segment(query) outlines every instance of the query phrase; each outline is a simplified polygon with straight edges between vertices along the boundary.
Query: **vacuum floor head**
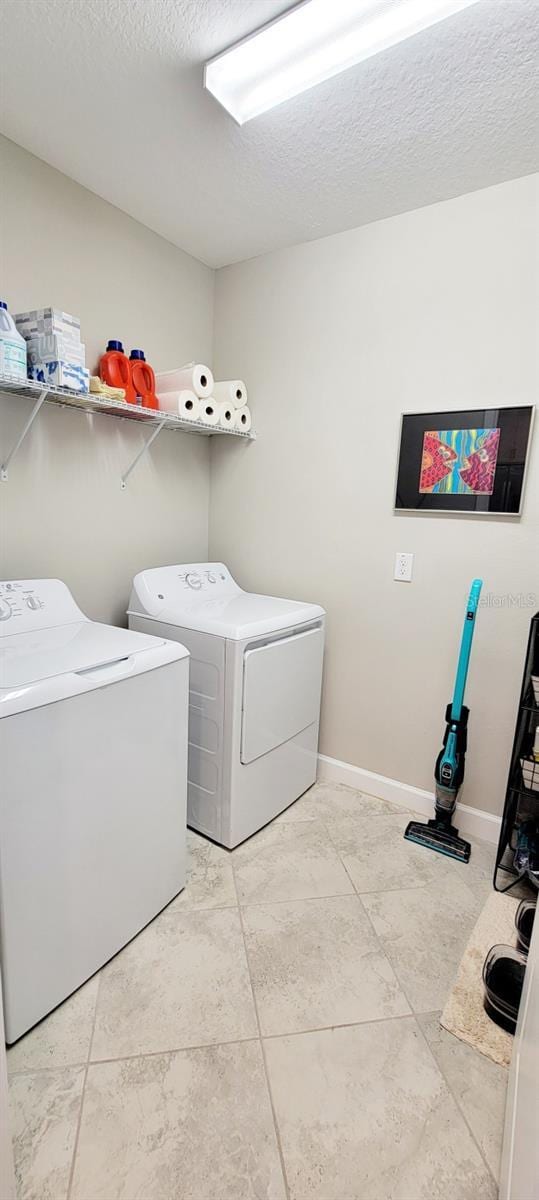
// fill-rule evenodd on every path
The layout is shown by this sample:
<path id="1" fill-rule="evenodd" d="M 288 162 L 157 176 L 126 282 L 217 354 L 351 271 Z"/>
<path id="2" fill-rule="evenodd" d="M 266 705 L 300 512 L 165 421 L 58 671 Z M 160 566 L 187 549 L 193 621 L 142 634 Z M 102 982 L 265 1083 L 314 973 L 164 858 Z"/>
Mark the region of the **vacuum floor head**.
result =
<path id="1" fill-rule="evenodd" d="M 459 836 L 454 827 L 437 820 L 432 820 L 425 823 L 417 821 L 410 821 L 404 833 L 406 839 L 442 854 L 466 863 L 470 860 L 471 845 Z"/>

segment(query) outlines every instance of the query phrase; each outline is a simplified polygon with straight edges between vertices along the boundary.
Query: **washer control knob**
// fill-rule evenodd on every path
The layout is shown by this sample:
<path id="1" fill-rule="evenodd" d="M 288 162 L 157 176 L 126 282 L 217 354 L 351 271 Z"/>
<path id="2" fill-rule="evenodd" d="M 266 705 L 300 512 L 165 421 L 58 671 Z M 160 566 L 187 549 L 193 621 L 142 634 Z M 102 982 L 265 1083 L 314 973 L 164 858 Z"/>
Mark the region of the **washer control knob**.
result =
<path id="1" fill-rule="evenodd" d="M 214 573 L 210 571 L 207 571 L 206 574 L 208 582 L 212 584 L 216 583 L 216 577 Z"/>
<path id="2" fill-rule="evenodd" d="M 202 581 L 199 575 L 195 573 L 191 572 L 186 574 L 186 584 L 191 588 L 195 590 L 199 590 L 202 586 Z"/>
<path id="3" fill-rule="evenodd" d="M 33 595 L 29 595 L 26 599 L 26 603 L 28 608 L 35 611 L 41 609 L 41 604 L 38 598 Z"/>
<path id="4" fill-rule="evenodd" d="M 0 620 L 3 621 L 8 619 L 12 616 L 12 611 L 10 605 L 4 600 L 0 598 Z"/>

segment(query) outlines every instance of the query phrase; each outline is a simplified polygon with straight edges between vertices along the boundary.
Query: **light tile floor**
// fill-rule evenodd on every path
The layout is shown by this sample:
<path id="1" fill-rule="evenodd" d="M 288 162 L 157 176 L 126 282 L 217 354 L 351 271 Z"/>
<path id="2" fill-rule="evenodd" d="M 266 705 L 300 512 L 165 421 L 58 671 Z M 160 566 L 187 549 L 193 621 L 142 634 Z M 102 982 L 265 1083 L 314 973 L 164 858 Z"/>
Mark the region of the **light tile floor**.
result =
<path id="1" fill-rule="evenodd" d="M 189 832 L 190 870 L 186 890 L 95 977 L 8 1052 L 19 1200 L 433 1200 L 496 1200 L 507 1072 L 442 1030 L 438 1018 L 472 926 L 491 887 L 493 849 L 477 841 L 467 867 L 402 840 L 409 813 L 340 785 L 318 784 L 272 824 L 231 854 Z"/>

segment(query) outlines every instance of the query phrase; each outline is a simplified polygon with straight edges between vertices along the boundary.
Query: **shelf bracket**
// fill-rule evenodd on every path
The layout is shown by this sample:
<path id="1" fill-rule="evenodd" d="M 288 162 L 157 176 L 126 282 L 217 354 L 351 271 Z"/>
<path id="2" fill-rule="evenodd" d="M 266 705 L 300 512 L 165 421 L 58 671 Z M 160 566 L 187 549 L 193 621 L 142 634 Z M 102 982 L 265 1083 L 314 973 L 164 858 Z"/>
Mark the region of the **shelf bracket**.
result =
<path id="1" fill-rule="evenodd" d="M 44 389 L 40 394 L 36 400 L 29 417 L 18 438 L 0 467 L 0 482 L 8 482 L 8 468 L 10 463 L 18 452 L 37 416 L 48 394 L 48 390 Z"/>
<path id="2" fill-rule="evenodd" d="M 127 479 L 139 461 L 147 452 L 152 444 L 166 424 L 166 417 L 163 420 L 158 422 L 150 436 L 146 440 L 134 459 L 121 478 L 121 489 L 125 491 Z"/>

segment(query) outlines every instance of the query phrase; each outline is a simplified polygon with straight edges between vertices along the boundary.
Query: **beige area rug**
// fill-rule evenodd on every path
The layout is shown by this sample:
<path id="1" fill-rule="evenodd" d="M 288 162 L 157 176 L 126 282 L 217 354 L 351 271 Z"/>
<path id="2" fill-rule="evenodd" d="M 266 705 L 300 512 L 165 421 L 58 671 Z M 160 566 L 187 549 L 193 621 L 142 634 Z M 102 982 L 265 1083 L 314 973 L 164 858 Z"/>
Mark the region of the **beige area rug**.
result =
<path id="1" fill-rule="evenodd" d="M 495 944 L 516 945 L 514 921 L 518 900 L 492 891 L 476 923 L 460 964 L 455 983 L 447 1001 L 441 1017 L 441 1025 L 461 1040 L 468 1043 L 495 1062 L 505 1066 L 510 1064 L 514 1038 L 498 1026 L 488 1017 L 483 1008 L 483 993 L 482 968 L 488 950 Z"/>

